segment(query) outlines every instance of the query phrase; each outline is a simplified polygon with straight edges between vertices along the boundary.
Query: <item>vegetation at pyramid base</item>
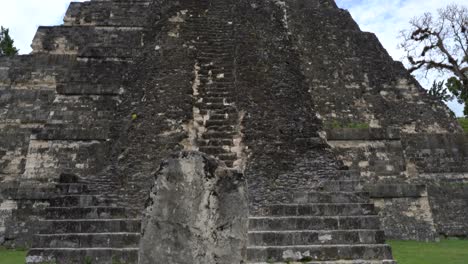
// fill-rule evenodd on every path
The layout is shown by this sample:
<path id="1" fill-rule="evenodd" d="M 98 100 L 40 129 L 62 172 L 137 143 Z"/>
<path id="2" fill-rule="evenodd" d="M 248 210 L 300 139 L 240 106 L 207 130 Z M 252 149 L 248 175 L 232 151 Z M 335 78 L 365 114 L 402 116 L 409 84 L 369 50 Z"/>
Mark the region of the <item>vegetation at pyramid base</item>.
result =
<path id="1" fill-rule="evenodd" d="M 466 133 L 468 134 L 468 118 L 459 118 L 458 120 L 465 132 Z"/>
<path id="2" fill-rule="evenodd" d="M 24 264 L 25 258 L 26 258 L 27 250 L 23 249 L 18 249 L 16 250 L 12 249 L 8 249 L 1 247 L 0 248 L 0 264 Z"/>
<path id="3" fill-rule="evenodd" d="M 451 264 L 466 264 L 468 259 L 468 240 L 458 239 L 444 239 L 439 242 L 435 242 L 407 241 L 388 241 L 392 248 L 393 254 L 398 264 L 440 264 L 444 263 Z"/>
<path id="4" fill-rule="evenodd" d="M 435 71 L 451 75 L 447 80 L 445 84 L 445 88 L 439 87 L 441 90 L 437 90 L 438 87 L 433 87 L 433 92 L 441 92 L 445 89 L 451 93 L 461 104 L 465 103 L 464 115 L 468 117 L 468 11 L 468 7 L 452 4 L 444 8 L 438 10 L 438 15 L 434 16 L 430 13 L 426 13 L 420 17 L 413 18 L 410 22 L 411 28 L 401 32 L 401 36 L 402 42 L 399 46 L 406 51 L 407 62 L 412 66 L 408 69 L 412 72 L 420 70 L 428 72 Z"/>
<path id="5" fill-rule="evenodd" d="M 13 56 L 18 54 L 18 50 L 14 45 L 14 41 L 9 34 L 9 29 L 3 27 L 3 26 L 1 27 L 0 28 L 0 56 Z"/>

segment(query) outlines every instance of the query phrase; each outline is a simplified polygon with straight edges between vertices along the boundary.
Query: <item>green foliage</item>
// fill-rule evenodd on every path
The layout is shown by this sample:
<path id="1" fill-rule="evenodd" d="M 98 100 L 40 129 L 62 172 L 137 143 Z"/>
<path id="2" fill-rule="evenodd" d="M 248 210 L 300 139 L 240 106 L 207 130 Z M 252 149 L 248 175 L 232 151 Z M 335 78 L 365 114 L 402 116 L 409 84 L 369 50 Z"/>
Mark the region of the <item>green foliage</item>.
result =
<path id="1" fill-rule="evenodd" d="M 337 120 L 333 120 L 333 121 L 325 123 L 324 127 L 329 129 L 338 128 L 344 128 L 363 129 L 367 129 L 369 128 L 369 124 L 365 123 L 353 122 L 346 123 L 340 122 Z"/>
<path id="2" fill-rule="evenodd" d="M 120 261 L 120 260 L 115 257 L 113 257 L 112 260 L 112 264 L 124 264 L 124 263 Z"/>
<path id="3" fill-rule="evenodd" d="M 26 250 L 10 250 L 3 248 L 0 247 L 0 264 L 23 264 L 25 261 L 26 256 L 27 252 Z"/>
<path id="4" fill-rule="evenodd" d="M 305 257 L 301 259 L 300 262 L 308 262 L 313 261 L 313 258 L 311 257 Z"/>
<path id="5" fill-rule="evenodd" d="M 464 129 L 465 133 L 467 133 L 468 135 L 468 118 L 459 118 L 458 120 L 463 129 Z"/>
<path id="6" fill-rule="evenodd" d="M 14 46 L 14 42 L 12 38 L 10 37 L 9 33 L 9 29 L 2 27 L 0 27 L 0 56 L 12 56 L 18 54 L 18 49 Z"/>
<path id="7" fill-rule="evenodd" d="M 84 264 L 92 264 L 92 258 L 88 256 L 86 256 L 84 262 Z"/>
<path id="8" fill-rule="evenodd" d="M 456 97 L 460 97 L 462 94 L 462 89 L 463 87 L 461 82 L 458 78 L 454 77 L 452 77 L 447 80 L 447 84 L 446 85 L 449 91 L 455 95 Z"/>
<path id="9" fill-rule="evenodd" d="M 464 85 L 462 81 L 456 77 L 452 77 L 447 80 L 447 84 L 446 85 L 449 91 L 456 97 L 457 101 L 461 104 L 465 104 L 464 113 L 464 115 L 468 117 L 468 84 Z"/>
<path id="10" fill-rule="evenodd" d="M 446 84 L 444 87 L 444 81 L 439 82 L 435 81 L 434 80 L 432 87 L 428 90 L 428 94 L 438 99 L 438 100 L 446 102 L 451 101 L 455 98 L 454 97 L 450 92 L 450 90 Z"/>
<path id="11" fill-rule="evenodd" d="M 432 242 L 430 243 L 414 241 L 389 241 L 389 243 L 392 247 L 393 253 L 395 258 L 399 264 L 439 264 L 443 263 L 452 264 L 466 264 L 468 260 L 468 240 L 449 239 L 439 242 Z"/>

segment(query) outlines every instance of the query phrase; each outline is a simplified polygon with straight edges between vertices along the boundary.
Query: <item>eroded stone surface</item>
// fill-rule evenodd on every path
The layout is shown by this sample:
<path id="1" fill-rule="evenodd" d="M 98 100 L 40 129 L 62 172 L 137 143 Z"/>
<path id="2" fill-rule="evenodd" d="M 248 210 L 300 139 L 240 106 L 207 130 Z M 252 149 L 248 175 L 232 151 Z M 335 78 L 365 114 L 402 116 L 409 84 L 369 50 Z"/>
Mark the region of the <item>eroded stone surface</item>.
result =
<path id="1" fill-rule="evenodd" d="M 223 263 L 227 264 L 242 263 L 245 259 L 247 236 L 247 218 L 248 214 L 246 188 L 243 175 L 235 171 L 228 169 L 218 161 L 197 152 L 182 152 L 173 156 L 164 162 L 155 176 L 155 182 L 150 197 L 143 226 L 143 236 L 140 243 L 140 264 L 169 263 L 206 264 L 213 263 Z"/>

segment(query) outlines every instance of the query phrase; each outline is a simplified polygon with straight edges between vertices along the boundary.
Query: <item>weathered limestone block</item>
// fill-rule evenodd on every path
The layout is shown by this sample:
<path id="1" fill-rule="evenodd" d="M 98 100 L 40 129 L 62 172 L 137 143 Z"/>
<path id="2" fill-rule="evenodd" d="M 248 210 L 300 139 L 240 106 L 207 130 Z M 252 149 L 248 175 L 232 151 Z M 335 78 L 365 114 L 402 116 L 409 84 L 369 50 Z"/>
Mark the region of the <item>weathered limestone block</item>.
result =
<path id="1" fill-rule="evenodd" d="M 16 202 L 10 200 L 2 201 L 0 199 L 0 244 L 3 244 L 5 240 L 5 236 L 6 224 L 7 220 L 12 217 L 12 210 L 17 209 L 17 205 Z"/>
<path id="2" fill-rule="evenodd" d="M 31 140 L 29 147 L 28 154 L 26 158 L 25 171 L 22 177 L 22 186 L 27 181 L 50 182 L 58 179 L 61 173 L 66 172 L 82 176 L 96 175 L 104 163 L 105 155 L 109 145 L 104 142 L 93 140 L 89 141 L 43 140 Z"/>
<path id="3" fill-rule="evenodd" d="M 438 240 L 438 236 L 431 206 L 428 196 L 428 193 L 425 185 L 414 185 L 405 183 L 403 184 L 376 184 L 367 186 L 366 191 L 368 191 L 375 205 L 378 209 L 384 231 L 387 238 L 392 239 L 414 240 L 425 241 L 434 241 Z"/>
<path id="4" fill-rule="evenodd" d="M 171 263 L 176 264 L 198 264 L 223 263 L 227 264 L 244 263 L 246 254 L 248 221 L 247 223 L 248 210 L 245 181 L 243 175 L 227 168 L 221 163 L 198 152 L 182 152 L 173 156 L 162 164 L 159 171 L 156 175 L 155 184 L 151 193 L 143 226 L 143 234 L 140 244 L 139 258 L 141 264 Z"/>

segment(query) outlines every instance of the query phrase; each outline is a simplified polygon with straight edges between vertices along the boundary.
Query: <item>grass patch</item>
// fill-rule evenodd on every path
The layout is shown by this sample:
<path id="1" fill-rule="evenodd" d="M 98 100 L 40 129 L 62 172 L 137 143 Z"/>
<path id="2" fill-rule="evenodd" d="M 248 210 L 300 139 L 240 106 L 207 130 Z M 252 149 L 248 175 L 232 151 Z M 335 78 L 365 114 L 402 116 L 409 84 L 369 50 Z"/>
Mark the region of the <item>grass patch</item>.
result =
<path id="1" fill-rule="evenodd" d="M 24 264 L 27 252 L 26 250 L 10 250 L 3 248 L 0 247 L 0 264 Z"/>
<path id="2" fill-rule="evenodd" d="M 465 132 L 466 133 L 468 133 L 468 118 L 458 118 L 458 120 Z"/>
<path id="3" fill-rule="evenodd" d="M 429 243 L 414 241 L 387 241 L 392 247 L 394 256 L 398 263 L 399 264 L 468 264 L 468 240 L 450 239 Z"/>

